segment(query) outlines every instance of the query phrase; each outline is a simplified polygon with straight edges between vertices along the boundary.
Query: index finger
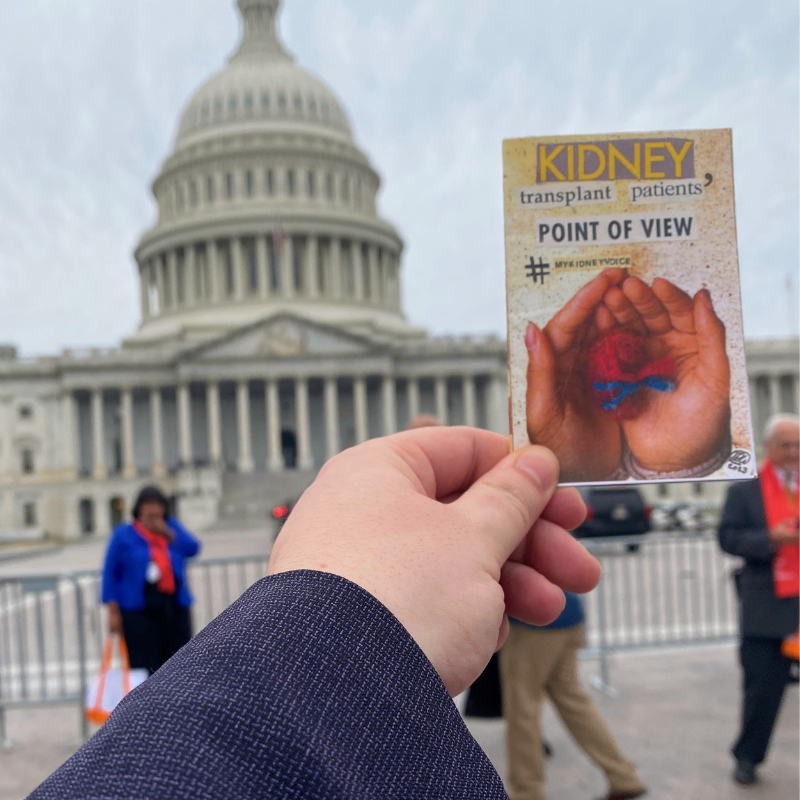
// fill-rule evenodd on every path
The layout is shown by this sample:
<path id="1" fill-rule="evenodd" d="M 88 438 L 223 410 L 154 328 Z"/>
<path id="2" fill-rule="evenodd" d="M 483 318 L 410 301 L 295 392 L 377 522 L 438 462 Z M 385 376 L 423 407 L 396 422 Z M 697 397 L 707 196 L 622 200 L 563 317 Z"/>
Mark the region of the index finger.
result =
<path id="1" fill-rule="evenodd" d="M 571 347 L 575 341 L 576 335 L 587 322 L 593 319 L 595 309 L 602 300 L 605 293 L 611 286 L 620 283 L 626 275 L 625 270 L 618 268 L 612 268 L 605 270 L 578 290 L 575 294 L 551 319 L 546 326 L 546 330 L 556 350 L 560 351 Z"/>

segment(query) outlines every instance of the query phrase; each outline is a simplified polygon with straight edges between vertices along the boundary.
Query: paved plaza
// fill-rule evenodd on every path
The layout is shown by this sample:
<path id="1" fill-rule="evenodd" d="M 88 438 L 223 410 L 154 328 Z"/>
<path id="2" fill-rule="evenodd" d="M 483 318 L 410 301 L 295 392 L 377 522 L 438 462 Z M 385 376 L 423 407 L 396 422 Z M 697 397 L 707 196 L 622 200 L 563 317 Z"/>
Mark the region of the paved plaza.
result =
<path id="1" fill-rule="evenodd" d="M 733 645 L 615 656 L 610 677 L 618 694 L 612 698 L 591 690 L 624 750 L 637 764 L 654 800 L 796 800 L 800 793 L 798 778 L 799 717 L 797 687 L 788 690 L 768 761 L 762 771 L 762 784 L 747 789 L 734 785 L 730 778 L 731 762 L 727 750 L 735 731 L 738 712 L 738 669 Z M 78 711 L 73 707 L 10 712 L 7 719 L 13 749 L 0 753 L 0 800 L 20 800 L 78 747 Z M 592 800 L 603 793 L 602 776 L 576 747 L 549 707 L 544 720 L 545 732 L 555 751 L 548 763 L 548 800 Z M 506 771 L 503 721 L 470 721 L 468 725 L 503 777 Z M 597 662 L 587 661 L 581 666 L 586 680 L 597 672 Z"/>

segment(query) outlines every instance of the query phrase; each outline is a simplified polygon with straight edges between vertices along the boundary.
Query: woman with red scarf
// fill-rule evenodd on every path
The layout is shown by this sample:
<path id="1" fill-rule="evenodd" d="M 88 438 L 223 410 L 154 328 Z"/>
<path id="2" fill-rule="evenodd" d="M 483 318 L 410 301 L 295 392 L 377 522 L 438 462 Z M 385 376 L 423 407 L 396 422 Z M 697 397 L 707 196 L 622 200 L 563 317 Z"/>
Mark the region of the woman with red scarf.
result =
<path id="1" fill-rule="evenodd" d="M 132 668 L 145 668 L 152 674 L 191 639 L 190 607 L 193 600 L 187 581 L 185 561 L 199 553 L 200 542 L 174 518 L 167 516 L 168 501 L 157 487 L 149 486 L 141 490 L 134 506 L 132 522 L 118 525 L 113 532 L 107 550 L 103 572 L 102 600 L 108 607 L 110 633 L 124 634 Z"/>
<path id="2" fill-rule="evenodd" d="M 766 459 L 760 469 L 759 480 L 737 483 L 729 489 L 719 529 L 719 541 L 724 551 L 745 558 L 744 566 L 737 572 L 736 579 L 740 603 L 740 657 L 743 673 L 743 707 L 740 734 L 732 750 L 736 762 L 734 780 L 749 785 L 757 780 L 755 768 L 764 760 L 790 672 L 790 662 L 781 652 L 782 641 L 798 630 L 800 581 L 800 551 L 798 527 L 798 463 L 800 459 L 800 427 L 797 416 L 784 414 L 773 417 L 767 424 L 765 432 Z"/>

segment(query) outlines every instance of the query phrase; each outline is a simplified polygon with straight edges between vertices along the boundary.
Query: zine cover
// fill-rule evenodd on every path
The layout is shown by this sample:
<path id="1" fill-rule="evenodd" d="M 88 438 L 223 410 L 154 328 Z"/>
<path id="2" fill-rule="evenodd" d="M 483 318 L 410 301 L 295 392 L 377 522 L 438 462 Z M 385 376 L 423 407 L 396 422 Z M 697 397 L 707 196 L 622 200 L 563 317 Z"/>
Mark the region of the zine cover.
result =
<path id="1" fill-rule="evenodd" d="M 512 447 L 534 443 L 547 446 L 559 457 L 564 484 L 746 479 L 756 476 L 744 348 L 736 238 L 731 136 L 730 129 L 655 133 L 540 137 L 505 140 L 503 146 L 505 239 L 508 325 L 510 416 Z"/>

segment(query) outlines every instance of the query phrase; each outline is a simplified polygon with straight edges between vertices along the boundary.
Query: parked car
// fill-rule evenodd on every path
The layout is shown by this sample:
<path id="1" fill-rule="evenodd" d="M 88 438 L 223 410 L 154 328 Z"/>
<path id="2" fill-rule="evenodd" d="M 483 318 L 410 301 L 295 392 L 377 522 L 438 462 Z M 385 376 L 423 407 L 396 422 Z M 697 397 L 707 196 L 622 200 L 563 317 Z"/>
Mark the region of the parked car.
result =
<path id="1" fill-rule="evenodd" d="M 579 491 L 587 507 L 587 519 L 573 533 L 578 539 L 620 536 L 633 536 L 647 534 L 651 529 L 650 519 L 651 509 L 644 501 L 640 491 L 635 486 L 614 486 L 610 487 L 579 487 Z M 629 543 L 628 548 L 631 552 L 638 550 L 639 544 Z"/>
<path id="2" fill-rule="evenodd" d="M 660 504 L 653 509 L 652 516 L 652 523 L 654 528 L 660 530 L 681 530 L 693 532 L 703 530 L 707 525 L 702 509 L 687 502 L 670 502 Z"/>

